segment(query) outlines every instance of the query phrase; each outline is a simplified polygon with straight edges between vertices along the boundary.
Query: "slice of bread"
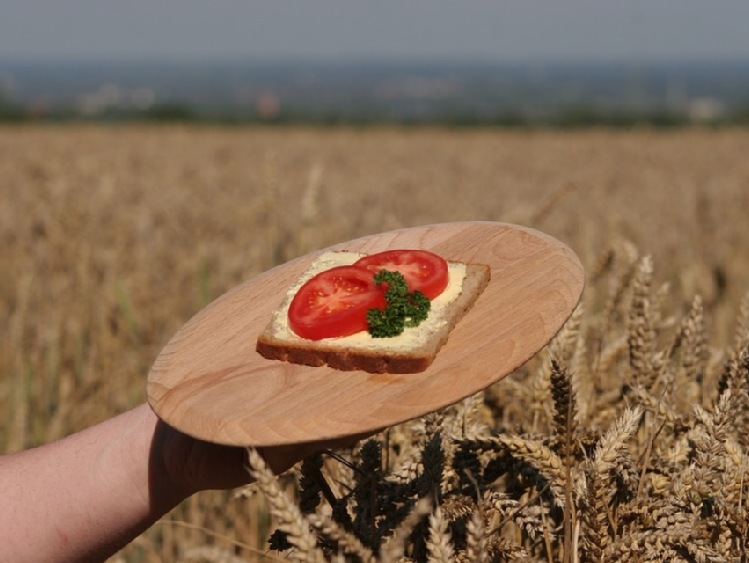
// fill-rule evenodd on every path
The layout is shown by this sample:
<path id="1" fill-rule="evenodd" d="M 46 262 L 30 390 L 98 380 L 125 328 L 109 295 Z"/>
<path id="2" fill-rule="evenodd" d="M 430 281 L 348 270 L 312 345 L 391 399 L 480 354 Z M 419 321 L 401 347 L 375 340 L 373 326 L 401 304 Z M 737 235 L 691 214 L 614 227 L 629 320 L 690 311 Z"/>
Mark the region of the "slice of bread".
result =
<path id="1" fill-rule="evenodd" d="M 340 370 L 361 370 L 372 373 L 414 373 L 424 371 L 431 364 L 456 324 L 473 305 L 490 280 L 490 269 L 487 265 L 449 262 L 450 282 L 445 291 L 433 300 L 429 315 L 419 326 L 406 329 L 401 335 L 390 338 L 374 338 L 365 332 L 342 338 L 330 338 L 316 341 L 300 338 L 289 329 L 287 318 L 289 306 L 297 290 L 309 279 L 317 273 L 334 266 L 353 263 L 363 255 L 351 252 L 329 252 L 319 257 L 288 292 L 282 304 L 278 307 L 269 323 L 257 339 L 257 351 L 266 358 L 313 366 L 327 365 Z"/>

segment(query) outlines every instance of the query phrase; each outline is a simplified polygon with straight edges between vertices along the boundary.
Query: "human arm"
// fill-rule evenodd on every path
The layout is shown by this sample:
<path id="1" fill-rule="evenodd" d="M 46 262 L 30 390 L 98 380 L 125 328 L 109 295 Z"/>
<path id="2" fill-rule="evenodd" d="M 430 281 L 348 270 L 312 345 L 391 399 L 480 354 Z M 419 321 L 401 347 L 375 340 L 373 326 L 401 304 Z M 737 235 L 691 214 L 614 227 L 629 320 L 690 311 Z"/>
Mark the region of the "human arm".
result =
<path id="1" fill-rule="evenodd" d="M 245 453 L 243 449 L 225 447 L 195 440 L 171 428 L 159 420 L 146 404 L 58 441 L 37 448 L 0 458 L 0 561 L 102 561 L 131 541 L 184 499 L 201 490 L 232 488 L 250 481 L 244 467 Z M 263 455 L 273 470 L 279 473 L 318 449 L 340 445 L 329 443 L 263 449 Z"/>

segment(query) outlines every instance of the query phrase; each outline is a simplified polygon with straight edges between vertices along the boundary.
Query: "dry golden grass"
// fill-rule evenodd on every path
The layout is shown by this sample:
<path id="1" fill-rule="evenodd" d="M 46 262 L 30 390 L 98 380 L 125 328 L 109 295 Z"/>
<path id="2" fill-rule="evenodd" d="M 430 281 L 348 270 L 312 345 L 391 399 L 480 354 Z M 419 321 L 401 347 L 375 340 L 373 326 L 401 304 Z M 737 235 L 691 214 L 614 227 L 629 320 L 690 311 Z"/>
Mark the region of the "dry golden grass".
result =
<path id="1" fill-rule="evenodd" d="M 115 127 L 49 126 L 0 128 L 0 315 L 6 320 L 0 341 L 0 454 L 56 439 L 144 401 L 146 371 L 160 348 L 195 311 L 242 280 L 309 250 L 384 229 L 455 220 L 503 220 L 533 226 L 561 239 L 579 253 L 589 275 L 581 309 L 548 350 L 485 394 L 442 413 L 392 430 L 375 443 L 346 456 L 361 470 L 370 466 L 381 493 L 403 494 L 401 507 L 409 508 L 419 496 L 433 501 L 406 519 L 408 510 L 376 516 L 379 532 L 355 519 L 364 512 L 377 513 L 356 493 L 357 502 L 333 509 L 337 521 L 320 504 L 306 518 L 320 537 L 322 551 L 333 546 L 396 561 L 404 548 L 414 558 L 474 560 L 480 552 L 488 558 L 526 557 L 537 561 L 656 559 L 672 555 L 678 561 L 738 560 L 747 533 L 746 481 L 749 451 L 746 344 L 749 342 L 749 130 L 502 132 L 492 130 Z M 276 561 L 288 554 L 267 551 L 266 539 L 277 525 L 267 515 L 267 505 L 289 509 L 288 501 L 259 494 L 205 493 L 188 500 L 116 558 L 122 561 Z M 322 470 L 338 499 L 362 481 L 360 474 L 327 458 Z M 294 502 L 299 473 L 278 483 Z M 292 551 L 303 560 L 319 552 L 309 549 Z M 406 547 L 389 536 L 414 539 Z M 354 519 L 347 529 L 341 510 Z M 308 528 L 299 531 L 308 548 Z"/>

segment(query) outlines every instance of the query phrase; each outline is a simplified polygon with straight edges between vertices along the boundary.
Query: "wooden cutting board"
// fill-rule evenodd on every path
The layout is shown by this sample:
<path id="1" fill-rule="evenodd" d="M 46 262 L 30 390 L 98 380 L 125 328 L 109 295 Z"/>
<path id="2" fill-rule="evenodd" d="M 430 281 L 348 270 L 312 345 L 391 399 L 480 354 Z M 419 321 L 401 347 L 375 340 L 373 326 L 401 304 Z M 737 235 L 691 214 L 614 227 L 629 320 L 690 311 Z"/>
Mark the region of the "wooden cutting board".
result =
<path id="1" fill-rule="evenodd" d="M 531 358 L 557 333 L 580 300 L 585 274 L 578 258 L 568 247 L 552 237 L 527 228 L 495 222 L 458 222 L 410 228 L 364 237 L 305 255 L 246 281 L 214 301 L 190 320 L 167 344 L 156 359 L 148 377 L 147 392 L 150 405 L 165 422 L 194 437 L 221 444 L 247 446 L 266 446 L 318 441 L 379 430 L 421 416 L 457 402 L 497 382 Z M 311 367 L 264 359 L 255 351 L 256 339 L 293 282 L 323 251 L 348 250 L 370 253 L 399 248 L 419 248 L 432 251 L 449 260 L 490 265 L 492 279 L 474 306 L 458 324 L 428 370 L 414 374 L 371 374 L 359 371 L 342 372 L 326 367 Z"/>

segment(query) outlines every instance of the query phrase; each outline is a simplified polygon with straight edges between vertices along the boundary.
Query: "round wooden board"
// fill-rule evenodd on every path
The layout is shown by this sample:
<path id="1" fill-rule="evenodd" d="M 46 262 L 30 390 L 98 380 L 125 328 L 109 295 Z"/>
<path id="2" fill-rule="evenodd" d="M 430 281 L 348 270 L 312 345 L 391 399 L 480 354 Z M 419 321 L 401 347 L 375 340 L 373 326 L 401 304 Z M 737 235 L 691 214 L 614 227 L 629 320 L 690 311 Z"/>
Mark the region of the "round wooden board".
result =
<path id="1" fill-rule="evenodd" d="M 557 333 L 579 302 L 584 283 L 583 269 L 577 256 L 566 246 L 552 237 L 527 228 L 495 222 L 458 222 L 398 230 L 361 238 L 303 256 L 248 280 L 211 303 L 188 322 L 161 351 L 148 375 L 147 394 L 152 408 L 165 422 L 196 438 L 227 445 L 264 446 L 310 442 L 370 432 L 392 426 L 453 404 L 495 383 L 531 358 Z M 298 365 L 265 359 L 255 351 L 256 339 L 296 278 L 324 251 L 337 249 L 372 253 L 395 248 L 420 248 L 430 250 L 449 260 L 490 265 L 492 279 L 472 309 L 460 321 L 430 367 L 425 372 L 403 375 L 377 374 Z"/>

